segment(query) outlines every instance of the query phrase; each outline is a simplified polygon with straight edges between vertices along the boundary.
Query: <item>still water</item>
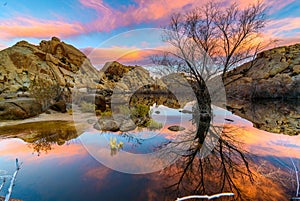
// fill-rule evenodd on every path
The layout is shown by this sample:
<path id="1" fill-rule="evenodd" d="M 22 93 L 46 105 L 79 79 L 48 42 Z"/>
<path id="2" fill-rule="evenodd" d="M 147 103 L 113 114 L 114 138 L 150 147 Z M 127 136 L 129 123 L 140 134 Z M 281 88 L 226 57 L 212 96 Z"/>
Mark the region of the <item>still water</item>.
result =
<path id="1" fill-rule="evenodd" d="M 100 132 L 91 126 L 85 128 L 83 132 L 78 135 L 74 134 L 74 130 L 67 129 L 67 132 L 62 129 L 55 130 L 55 126 L 47 127 L 54 132 L 40 134 L 39 137 L 25 138 L 20 135 L 21 130 L 15 131 L 7 129 L 1 132 L 7 132 L 0 139 L 0 175 L 14 174 L 15 168 L 15 157 L 23 162 L 14 187 L 12 197 L 27 201 L 64 201 L 101 200 L 108 201 L 131 200 L 176 200 L 177 197 L 181 197 L 201 192 L 199 186 L 207 186 L 212 188 L 204 192 L 209 194 L 220 193 L 218 184 L 222 183 L 221 177 L 217 176 L 219 169 L 211 167 L 209 172 L 203 174 L 205 181 L 201 181 L 199 170 L 208 170 L 199 166 L 199 160 L 190 160 L 190 154 L 187 161 L 191 161 L 194 165 L 188 167 L 190 171 L 183 171 L 187 154 L 182 154 L 183 158 L 178 160 L 164 168 L 154 172 L 139 174 L 132 174 L 111 169 L 112 165 L 108 161 L 114 161 L 113 164 L 118 164 L 119 169 L 124 169 L 130 171 L 136 166 L 124 167 L 131 163 L 139 163 L 138 159 L 130 161 L 122 153 L 143 154 L 154 152 L 162 146 L 175 140 L 177 136 L 191 129 L 191 114 L 163 106 L 155 107 L 160 113 L 153 113 L 153 118 L 165 126 L 158 130 L 137 129 L 131 132 L 123 133 Z M 225 119 L 217 114 L 226 112 L 225 128 L 230 130 L 229 135 L 233 137 L 245 155 L 253 160 L 248 162 L 254 177 L 251 184 L 250 178 L 244 175 L 243 180 L 239 177 L 231 176 L 234 183 L 242 192 L 239 199 L 258 200 L 287 200 L 296 195 L 296 178 L 293 163 L 300 169 L 300 137 L 272 133 L 254 128 L 251 122 L 230 113 L 219 108 L 215 108 L 216 124 Z M 115 138 L 119 142 L 123 143 L 122 149 L 114 151 L 110 150 L 110 140 Z M 167 129 L 172 125 L 180 125 L 185 127 L 186 131 L 174 132 Z M 32 123 L 31 135 L 40 132 L 36 128 L 40 123 Z M 244 170 L 243 163 L 237 158 L 235 167 Z M 1 196 L 5 196 L 8 186 L 9 181 L 0 193 Z M 217 152 L 210 154 L 218 157 L 223 154 Z M 216 160 L 216 168 L 221 161 Z M 226 198 L 225 200 L 231 200 L 234 198 Z M 229 168 L 225 164 L 224 168 Z M 229 188 L 225 188 L 227 193 Z"/>

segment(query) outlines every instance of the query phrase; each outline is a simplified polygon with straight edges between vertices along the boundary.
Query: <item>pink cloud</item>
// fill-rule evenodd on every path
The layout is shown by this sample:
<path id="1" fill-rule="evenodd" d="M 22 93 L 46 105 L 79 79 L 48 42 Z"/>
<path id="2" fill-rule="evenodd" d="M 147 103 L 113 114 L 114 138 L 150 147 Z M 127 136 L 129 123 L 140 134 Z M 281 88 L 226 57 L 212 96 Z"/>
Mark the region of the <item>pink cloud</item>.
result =
<path id="1" fill-rule="evenodd" d="M 159 24 L 163 21 L 167 19 L 171 14 L 177 11 L 181 11 L 188 7 L 193 7 L 203 5 L 202 1 L 186 0 L 179 0 L 175 1 L 171 0 L 147 0 L 149 1 L 141 0 L 136 0 L 137 6 L 130 5 L 121 11 L 110 7 L 102 1 L 92 0 L 79 0 L 84 6 L 95 9 L 99 15 L 98 19 L 88 25 L 91 29 L 95 29 L 98 31 L 109 31 L 121 26 L 127 26 L 140 23 L 147 22 L 151 22 L 155 21 Z"/>
<path id="2" fill-rule="evenodd" d="M 25 37 L 44 38 L 48 38 L 52 36 L 65 37 L 82 34 L 84 30 L 83 26 L 78 23 L 71 23 L 59 21 L 51 20 L 42 20 L 33 18 L 23 17 L 16 17 L 11 19 L 7 19 L 0 21 L 0 37 L 3 39 L 9 39 L 19 37 Z"/>
<path id="3" fill-rule="evenodd" d="M 87 25 L 87 29 L 90 31 L 110 31 L 118 27 L 133 26 L 145 22 L 152 22 L 159 26 L 160 25 L 165 25 L 168 21 L 170 15 L 176 12 L 183 12 L 202 5 L 208 1 L 179 0 L 175 1 L 171 0 L 135 0 L 136 5 L 130 5 L 126 7 L 124 6 L 122 10 L 118 10 L 109 6 L 102 1 L 94 0 L 80 0 L 82 5 L 93 9 L 98 12 L 98 18 Z M 286 37 L 275 32 L 287 32 L 300 27 L 298 18 L 286 18 L 282 20 L 272 20 L 268 26 L 264 35 L 268 37 L 277 37 L 285 39 Z M 269 8 L 269 13 L 271 14 L 276 12 L 296 0 L 265 0 L 263 1 Z M 258 2 L 253 0 L 236 0 L 240 8 L 244 8 L 249 5 Z M 234 1 L 226 0 L 223 2 L 227 5 L 231 4 Z M 294 39 L 289 38 L 289 42 Z"/>
<path id="4" fill-rule="evenodd" d="M 295 18 L 290 17 L 289 18 L 285 18 L 277 20 L 273 20 L 269 22 L 266 29 L 268 34 L 276 36 L 283 36 L 288 32 L 290 32 L 300 28 L 300 17 L 293 17 Z"/>
<path id="5" fill-rule="evenodd" d="M 269 12 L 272 13 L 273 13 L 281 9 L 291 3 L 295 1 L 296 0 L 262 0 L 262 1 L 265 5 L 269 7 Z M 229 4 L 233 2 L 237 2 L 240 7 L 240 8 L 244 8 L 252 4 L 256 4 L 258 2 L 255 0 L 238 0 L 234 1 L 230 0 L 225 0 L 226 4 Z"/>
<path id="6" fill-rule="evenodd" d="M 122 10 L 118 10 L 109 6 L 102 1 L 94 0 L 80 0 L 80 3 L 84 6 L 94 9 L 98 12 L 98 19 L 92 22 L 88 25 L 89 29 L 93 29 L 99 31 L 109 31 L 114 29 L 118 27 L 127 26 L 138 24 L 145 22 L 154 22 L 158 25 L 164 25 L 167 21 L 170 15 L 176 12 L 183 12 L 193 8 L 201 6 L 209 0 L 202 1 L 188 0 L 146 0 L 135 0 L 137 6 L 131 5 L 126 7 L 124 6 Z M 265 0 L 264 3 L 270 7 L 270 13 L 276 12 L 284 7 L 289 4 L 296 0 Z M 256 3 L 256 1 L 250 0 L 236 0 L 241 9 L 249 5 Z M 225 0 L 224 3 L 228 5 L 234 1 L 229 0 Z"/>
<path id="7" fill-rule="evenodd" d="M 134 47 L 112 46 L 114 47 L 104 48 L 86 48 L 81 50 L 87 55 L 87 56 L 91 61 L 94 66 L 99 67 L 103 66 L 106 62 L 114 61 L 118 60 L 123 56 L 129 53 L 129 52 L 138 51 L 139 49 Z"/>
<path id="8" fill-rule="evenodd" d="M 281 45 L 288 45 L 298 43 L 300 42 L 300 36 L 299 38 L 300 31 L 297 29 L 300 29 L 300 17 L 291 17 L 287 18 L 279 19 L 275 20 L 271 20 L 268 24 L 264 32 L 263 31 L 263 36 L 265 39 L 269 39 L 273 38 L 274 39 L 278 39 L 279 41 L 276 45 L 276 46 Z M 289 34 L 289 36 L 286 35 Z"/>
<path id="9" fill-rule="evenodd" d="M 8 47 L 6 46 L 8 45 L 2 44 L 0 43 L 0 51 Z"/>
<path id="10" fill-rule="evenodd" d="M 103 48 L 87 48 L 81 49 L 85 54 L 91 61 L 94 66 L 98 68 L 101 68 L 106 62 L 117 61 L 125 65 L 141 65 L 152 64 L 150 60 L 150 56 L 161 54 L 161 51 L 165 51 L 169 49 L 169 47 L 167 46 L 160 46 L 153 48 L 143 48 L 120 46 L 111 46 L 113 47 Z M 144 42 L 141 42 L 142 46 L 143 46 Z"/>

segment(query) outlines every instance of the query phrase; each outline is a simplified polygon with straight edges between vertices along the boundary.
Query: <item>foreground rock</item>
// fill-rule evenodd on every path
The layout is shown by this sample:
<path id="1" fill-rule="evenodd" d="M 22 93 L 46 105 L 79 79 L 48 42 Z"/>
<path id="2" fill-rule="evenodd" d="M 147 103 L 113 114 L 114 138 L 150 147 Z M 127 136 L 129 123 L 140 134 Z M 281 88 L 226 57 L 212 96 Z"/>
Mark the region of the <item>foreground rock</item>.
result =
<path id="1" fill-rule="evenodd" d="M 179 126 L 176 125 L 168 127 L 169 130 L 172 131 L 176 132 L 180 131 L 184 131 L 185 129 L 186 128 Z"/>
<path id="2" fill-rule="evenodd" d="M 42 111 L 42 106 L 34 99 L 29 99 L 31 98 L 26 99 L 22 98 L 24 99 L 16 99 L 0 101 L 0 120 L 11 119 L 9 120 L 23 119 L 35 116 L 41 113 Z"/>
<path id="3" fill-rule="evenodd" d="M 295 45 L 280 47 L 265 51 L 258 54 L 256 59 L 241 66 L 236 69 L 229 72 L 225 81 L 227 96 L 231 98 L 242 99 L 246 99 L 277 98 L 300 98 L 300 44 L 295 44 Z"/>

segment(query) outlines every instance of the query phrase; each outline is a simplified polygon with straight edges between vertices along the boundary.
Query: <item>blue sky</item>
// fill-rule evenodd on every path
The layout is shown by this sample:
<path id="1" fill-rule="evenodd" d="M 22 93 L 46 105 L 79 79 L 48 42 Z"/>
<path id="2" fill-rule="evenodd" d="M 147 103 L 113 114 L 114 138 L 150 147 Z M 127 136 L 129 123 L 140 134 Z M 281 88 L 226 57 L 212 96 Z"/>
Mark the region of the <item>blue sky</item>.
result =
<path id="1" fill-rule="evenodd" d="M 49 40 L 52 36 L 56 36 L 82 50 L 89 48 L 99 48 L 99 45 L 114 36 L 127 31 L 144 28 L 159 28 L 165 26 L 172 13 L 185 11 L 202 5 L 206 2 L 202 0 L 101 0 L 54 0 L 50 1 L 32 0 L 0 0 L 0 50 L 12 45 L 21 40 L 26 40 L 32 43 L 38 44 L 41 40 Z M 266 38 L 275 38 L 280 39 L 279 45 L 296 43 L 300 41 L 300 1 L 296 0 L 263 0 L 269 7 L 269 22 L 263 33 Z M 134 37 L 129 40 L 123 40 L 118 44 L 113 45 L 106 43 L 106 48 L 119 46 L 119 48 L 142 48 L 143 41 L 139 41 L 138 37 Z M 242 8 L 257 1 L 256 0 L 238 0 L 236 1 Z M 222 0 L 224 5 L 228 5 L 234 1 L 229 0 Z"/>

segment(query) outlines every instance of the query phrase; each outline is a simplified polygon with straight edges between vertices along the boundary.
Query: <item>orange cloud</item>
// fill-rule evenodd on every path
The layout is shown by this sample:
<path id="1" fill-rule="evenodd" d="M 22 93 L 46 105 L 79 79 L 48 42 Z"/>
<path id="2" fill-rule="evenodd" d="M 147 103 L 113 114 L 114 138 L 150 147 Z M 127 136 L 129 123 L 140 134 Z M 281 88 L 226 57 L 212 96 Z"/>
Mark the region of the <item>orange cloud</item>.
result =
<path id="1" fill-rule="evenodd" d="M 150 56 L 153 55 L 159 54 L 160 51 L 165 51 L 168 47 L 163 46 L 151 49 L 143 49 L 135 47 L 117 46 L 111 46 L 113 47 L 105 48 L 86 48 L 81 50 L 87 55 L 87 56 L 95 67 L 100 68 L 107 62 L 113 61 L 117 61 L 123 64 L 132 65 L 139 65 L 150 64 Z"/>
<path id="2" fill-rule="evenodd" d="M 288 17 L 290 18 L 277 19 L 271 20 L 267 25 L 264 32 L 263 33 L 263 37 L 265 40 L 270 39 L 277 39 L 280 41 L 274 45 L 277 45 L 275 46 L 282 45 L 289 45 L 297 43 L 299 43 L 300 41 L 299 33 L 300 33 L 299 28 L 300 30 L 300 17 Z M 289 34 L 289 36 L 286 35 Z"/>
<path id="3" fill-rule="evenodd" d="M 65 37 L 82 34 L 84 30 L 83 26 L 78 23 L 71 23 L 59 21 L 51 20 L 42 20 L 33 18 L 23 17 L 17 17 L 12 19 L 7 20 L 7 19 L 0 21 L 0 37 L 5 39 L 9 39 L 17 37 L 25 37 L 44 38 L 48 38 L 54 36 Z"/>
<path id="4" fill-rule="evenodd" d="M 160 21 L 166 20 L 171 14 L 175 12 L 184 10 L 186 8 L 190 8 L 204 4 L 202 1 L 186 0 L 179 0 L 175 1 L 171 0 L 150 0 L 146 1 L 142 0 L 136 0 L 137 6 L 128 6 L 122 11 L 112 8 L 107 5 L 102 1 L 92 0 L 80 0 L 81 4 L 87 7 L 94 9 L 99 12 L 99 16 L 97 20 L 89 24 L 89 28 L 100 31 L 109 31 L 121 26 L 126 26 L 134 24 L 139 24 L 145 22 L 151 22 L 156 20 Z"/>
<path id="5" fill-rule="evenodd" d="M 128 47 L 116 46 L 112 46 L 114 47 L 104 48 L 86 48 L 81 50 L 87 55 L 87 56 L 91 61 L 94 66 L 98 67 L 98 68 L 103 66 L 106 62 L 115 61 L 119 60 L 121 57 L 127 54 L 130 52 L 138 51 L 140 49 L 133 47 Z"/>

